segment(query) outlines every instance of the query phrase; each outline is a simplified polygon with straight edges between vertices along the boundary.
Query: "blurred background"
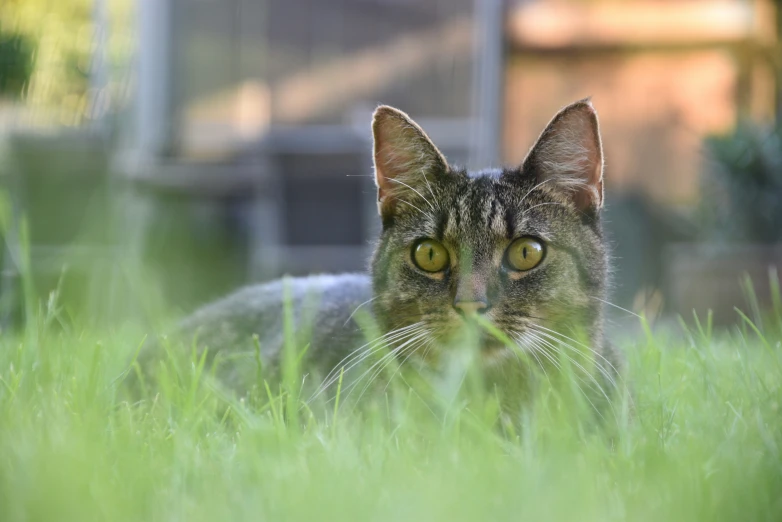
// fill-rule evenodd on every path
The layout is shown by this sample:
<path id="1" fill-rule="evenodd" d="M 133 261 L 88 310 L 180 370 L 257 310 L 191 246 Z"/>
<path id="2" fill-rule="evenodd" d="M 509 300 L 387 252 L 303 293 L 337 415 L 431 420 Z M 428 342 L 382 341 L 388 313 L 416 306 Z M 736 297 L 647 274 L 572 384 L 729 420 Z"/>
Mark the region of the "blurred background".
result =
<path id="1" fill-rule="evenodd" d="M 185 312 L 242 284 L 295 274 L 365 269 L 378 226 L 371 166 L 370 115 L 377 103 L 391 104 L 405 110 L 426 129 L 451 162 L 474 167 L 518 163 L 551 116 L 564 104 L 590 95 L 600 115 L 607 160 L 607 226 L 615 256 L 613 303 L 653 317 L 714 310 L 715 321 L 730 322 L 747 298 L 757 308 L 769 305 L 782 257 L 782 91 L 781 12 L 775 0 L 0 0 L 0 222 L 4 239 L 0 285 L 0 325 L 9 326 L 22 321 L 32 302 L 59 288 L 61 305 L 73 316 L 121 322 L 153 300 Z"/>

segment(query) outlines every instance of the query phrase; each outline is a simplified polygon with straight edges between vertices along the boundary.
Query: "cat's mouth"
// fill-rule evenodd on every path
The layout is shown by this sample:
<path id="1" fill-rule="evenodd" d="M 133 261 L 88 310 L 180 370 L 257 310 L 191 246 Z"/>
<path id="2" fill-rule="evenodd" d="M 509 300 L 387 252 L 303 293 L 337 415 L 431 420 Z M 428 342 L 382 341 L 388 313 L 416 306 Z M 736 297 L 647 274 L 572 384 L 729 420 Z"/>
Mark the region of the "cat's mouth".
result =
<path id="1" fill-rule="evenodd" d="M 476 338 L 471 339 L 473 345 L 478 351 L 482 359 L 486 362 L 493 362 L 499 359 L 503 359 L 507 356 L 513 354 L 513 348 L 487 331 L 481 331 Z"/>
<path id="2" fill-rule="evenodd" d="M 513 355 L 513 348 L 492 336 L 488 336 L 482 340 L 479 346 L 480 352 L 480 358 L 483 364 L 487 367 L 491 367 L 503 363 Z"/>
<path id="3" fill-rule="evenodd" d="M 442 350 L 446 352 L 453 350 L 461 351 L 465 349 L 475 354 L 483 364 L 494 364 L 519 355 L 515 352 L 519 348 L 508 343 L 513 342 L 514 336 L 502 330 L 499 331 L 505 335 L 505 339 L 501 339 L 489 330 L 479 325 L 472 323 L 460 325 L 449 331 L 436 334 L 438 349 L 429 351 L 429 355 Z"/>
<path id="4" fill-rule="evenodd" d="M 488 334 L 481 336 L 478 345 L 482 354 L 492 354 L 498 352 L 510 351 L 512 348 L 492 335 Z"/>

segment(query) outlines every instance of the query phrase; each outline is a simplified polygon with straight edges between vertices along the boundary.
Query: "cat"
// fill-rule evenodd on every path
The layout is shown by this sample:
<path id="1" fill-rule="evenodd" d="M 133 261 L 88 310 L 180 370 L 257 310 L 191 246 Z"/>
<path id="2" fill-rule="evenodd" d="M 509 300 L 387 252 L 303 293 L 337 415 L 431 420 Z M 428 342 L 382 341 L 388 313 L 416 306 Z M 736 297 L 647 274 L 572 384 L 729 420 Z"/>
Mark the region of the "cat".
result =
<path id="1" fill-rule="evenodd" d="M 610 259 L 599 219 L 603 202 L 603 153 L 597 114 L 589 98 L 568 105 L 556 114 L 518 167 L 470 172 L 451 165 L 426 134 L 407 114 L 388 106 L 377 107 L 372 120 L 373 150 L 378 212 L 383 225 L 370 264 L 370 274 L 322 275 L 288 279 L 247 287 L 196 311 L 181 324 L 180 333 L 217 355 L 245 354 L 250 362 L 221 364 L 220 377 L 239 390 L 253 378 L 254 358 L 259 352 L 266 372 L 279 373 L 285 336 L 284 300 L 289 302 L 293 329 L 288 333 L 307 343 L 306 366 L 321 378 L 321 391 L 332 384 L 339 369 L 351 367 L 379 343 L 368 343 L 359 321 L 360 313 L 373 318 L 385 342 L 401 362 L 411 359 L 425 365 L 438 359 L 460 335 L 462 325 L 475 319 L 490 323 L 541 367 L 558 367 L 556 351 L 590 347 L 597 371 L 591 378 L 603 391 L 616 382 L 622 367 L 622 356 L 605 341 L 603 327 Z M 490 383 L 511 387 L 528 377 L 517 351 L 493 335 L 484 333 L 478 338 L 480 361 Z M 584 333 L 585 344 L 574 339 L 578 332 Z"/>

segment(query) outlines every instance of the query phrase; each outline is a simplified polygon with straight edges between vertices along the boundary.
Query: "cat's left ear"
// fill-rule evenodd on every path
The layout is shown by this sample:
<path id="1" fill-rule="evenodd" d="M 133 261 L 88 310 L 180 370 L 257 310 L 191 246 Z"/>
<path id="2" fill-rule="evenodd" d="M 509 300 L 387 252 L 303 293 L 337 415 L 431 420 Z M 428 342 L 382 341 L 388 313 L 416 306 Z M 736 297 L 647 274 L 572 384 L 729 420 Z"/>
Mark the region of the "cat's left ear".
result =
<path id="1" fill-rule="evenodd" d="M 427 185 L 437 176 L 447 171 L 447 161 L 423 130 L 407 114 L 388 106 L 379 106 L 373 116 L 372 128 L 374 141 L 374 156 L 375 178 L 378 191 L 378 208 L 381 216 L 388 217 L 397 212 L 413 210 L 423 203 L 419 201 L 427 190 L 431 190 Z"/>
<path id="2" fill-rule="evenodd" d="M 597 114 L 588 98 L 565 107 L 553 118 L 530 151 L 523 164 L 522 171 L 534 173 L 536 180 L 544 189 L 558 191 L 566 196 L 580 211 L 597 211 L 603 206 L 603 154 Z"/>

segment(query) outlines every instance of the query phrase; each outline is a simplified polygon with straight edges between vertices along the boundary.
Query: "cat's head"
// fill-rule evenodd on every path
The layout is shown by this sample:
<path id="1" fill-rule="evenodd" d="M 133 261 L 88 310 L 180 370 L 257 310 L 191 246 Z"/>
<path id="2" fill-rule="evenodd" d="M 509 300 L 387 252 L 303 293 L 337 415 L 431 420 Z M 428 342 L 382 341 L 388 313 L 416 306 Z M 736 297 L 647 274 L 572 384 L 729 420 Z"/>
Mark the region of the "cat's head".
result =
<path id="1" fill-rule="evenodd" d="M 451 339 L 470 318 L 478 314 L 521 345 L 546 339 L 546 333 L 582 328 L 593 337 L 601 335 L 602 309 L 607 276 L 607 253 L 600 225 L 600 213 L 603 203 L 603 155 L 596 112 L 587 99 L 563 108 L 551 121 L 519 167 L 471 172 L 450 165 L 418 124 L 398 110 L 384 106 L 377 108 L 373 121 L 375 176 L 378 189 L 378 207 L 383 227 L 372 263 L 375 313 L 386 332 L 399 330 L 399 339 L 413 339 L 403 332 L 419 332 L 415 345 L 429 347 Z M 481 341 L 488 361 L 500 360 L 510 353 L 489 335 Z"/>

